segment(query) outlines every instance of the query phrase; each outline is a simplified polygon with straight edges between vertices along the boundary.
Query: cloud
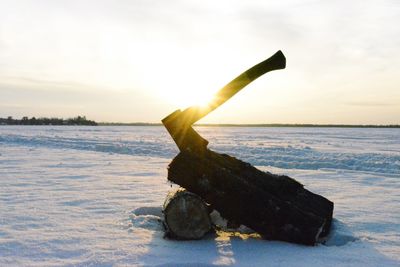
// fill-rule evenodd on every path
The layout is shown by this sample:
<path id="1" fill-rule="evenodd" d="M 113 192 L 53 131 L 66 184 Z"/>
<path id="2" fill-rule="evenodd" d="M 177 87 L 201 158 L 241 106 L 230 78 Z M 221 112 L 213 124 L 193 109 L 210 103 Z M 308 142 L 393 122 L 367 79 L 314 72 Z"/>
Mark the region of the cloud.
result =
<path id="1" fill-rule="evenodd" d="M 267 82 L 260 81 L 250 85 L 255 89 L 238 97 L 252 96 L 239 103 L 242 110 L 251 110 L 251 119 L 257 122 L 279 121 L 283 119 L 279 114 L 269 115 L 257 112 L 267 106 L 279 106 L 285 108 L 285 120 L 300 121 L 305 117 L 320 121 L 321 108 L 333 110 L 339 105 L 345 106 L 347 114 L 353 114 L 350 108 L 387 106 L 400 99 L 398 91 L 400 62 L 398 51 L 400 42 L 400 4 L 396 1 L 264 1 L 260 0 L 244 1 L 184 1 L 122 0 L 117 2 L 101 0 L 75 1 L 0 1 L 0 69 L 2 85 L 0 96 L 8 95 L 7 101 L 19 106 L 22 98 L 27 107 L 34 107 L 36 102 L 53 107 L 57 102 L 66 113 L 66 103 L 75 103 L 100 112 L 101 104 L 107 102 L 113 118 L 126 117 L 126 113 L 141 114 L 140 120 L 156 121 L 175 107 L 167 103 L 162 104 L 162 99 L 171 88 L 179 92 L 207 89 L 216 90 L 242 71 L 281 48 L 287 57 L 287 69 L 281 73 L 268 76 Z M 383 119 L 400 117 L 400 113 L 393 107 L 391 113 L 377 114 Z M 345 115 L 337 115 L 337 124 L 346 119 Z M 15 94 L 5 88 L 11 84 Z M 24 96 L 32 96 L 31 101 Z"/>
<path id="2" fill-rule="evenodd" d="M 366 101 L 362 101 L 356 102 L 358 101 L 354 101 L 352 102 L 347 102 L 344 104 L 351 106 L 361 107 L 365 107 L 370 108 L 370 107 L 375 108 L 387 108 L 396 107 L 396 106 L 400 108 L 400 103 L 382 102 Z"/>

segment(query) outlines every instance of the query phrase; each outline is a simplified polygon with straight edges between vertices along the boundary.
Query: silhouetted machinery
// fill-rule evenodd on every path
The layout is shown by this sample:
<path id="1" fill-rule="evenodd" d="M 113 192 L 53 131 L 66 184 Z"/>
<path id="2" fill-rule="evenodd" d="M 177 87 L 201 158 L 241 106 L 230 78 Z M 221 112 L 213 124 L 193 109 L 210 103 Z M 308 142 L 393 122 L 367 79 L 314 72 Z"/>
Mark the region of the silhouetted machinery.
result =
<path id="1" fill-rule="evenodd" d="M 269 71 L 284 69 L 286 65 L 286 59 L 282 52 L 278 51 L 273 56 L 245 71 L 221 89 L 206 107 L 191 107 L 184 110 L 177 110 L 161 120 L 180 150 L 179 154 L 173 159 L 168 168 L 168 179 L 184 188 L 168 195 L 164 205 L 164 218 L 168 235 L 178 239 L 199 239 L 212 228 L 209 216 L 210 211 L 215 209 L 226 219 L 236 225 L 245 225 L 260 234 L 265 239 L 285 241 L 309 245 L 313 245 L 329 234 L 333 212 L 333 202 L 321 196 L 308 191 L 297 181 L 285 175 L 277 175 L 261 171 L 247 163 L 225 154 L 220 154 L 207 149 L 208 141 L 202 137 L 192 128 L 193 124 L 224 103 L 251 82 Z"/>

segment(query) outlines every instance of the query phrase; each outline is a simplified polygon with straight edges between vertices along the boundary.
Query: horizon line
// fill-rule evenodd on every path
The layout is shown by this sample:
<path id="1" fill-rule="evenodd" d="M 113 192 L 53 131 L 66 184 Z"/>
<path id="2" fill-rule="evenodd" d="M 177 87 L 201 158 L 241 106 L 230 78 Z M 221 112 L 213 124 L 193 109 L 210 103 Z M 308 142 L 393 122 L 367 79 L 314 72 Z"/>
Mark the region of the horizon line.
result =
<path id="1" fill-rule="evenodd" d="M 353 128 L 400 128 L 400 124 L 339 124 L 334 124 L 300 123 L 241 123 L 197 123 L 192 126 L 207 127 L 330 127 Z M 122 123 L 124 122 L 98 122 L 98 126 L 163 126 L 163 123 L 140 122 Z"/>

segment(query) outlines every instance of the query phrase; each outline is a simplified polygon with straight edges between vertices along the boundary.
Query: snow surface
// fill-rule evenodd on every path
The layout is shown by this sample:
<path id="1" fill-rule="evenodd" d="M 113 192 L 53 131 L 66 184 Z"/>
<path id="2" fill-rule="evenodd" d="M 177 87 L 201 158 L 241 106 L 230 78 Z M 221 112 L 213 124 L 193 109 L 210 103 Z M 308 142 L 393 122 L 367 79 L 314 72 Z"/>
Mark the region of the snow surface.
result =
<path id="1" fill-rule="evenodd" d="M 260 239 L 256 235 L 233 232 L 219 232 L 199 241 L 175 241 L 163 239 L 161 206 L 172 185 L 166 181 L 167 165 L 178 152 L 169 136 L 162 127 L 122 127 L 0 126 L 0 266 L 204 266 L 227 265 L 250 266 L 400 266 L 400 129 L 302 128 L 233 128 L 199 127 L 199 132 L 210 141 L 210 148 L 219 152 L 224 152 L 256 165 L 260 169 L 291 176 L 304 184 L 307 189 L 324 196 L 335 202 L 333 231 L 326 243 L 311 247 Z"/>

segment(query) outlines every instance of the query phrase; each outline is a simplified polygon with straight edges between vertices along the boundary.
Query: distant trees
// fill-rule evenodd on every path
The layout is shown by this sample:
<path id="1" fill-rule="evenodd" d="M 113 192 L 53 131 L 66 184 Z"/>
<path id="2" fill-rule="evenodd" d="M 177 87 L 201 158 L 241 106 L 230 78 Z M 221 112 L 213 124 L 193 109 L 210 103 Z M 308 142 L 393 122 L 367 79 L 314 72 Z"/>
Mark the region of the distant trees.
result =
<path id="1" fill-rule="evenodd" d="M 97 124 L 95 121 L 86 119 L 86 116 L 79 116 L 72 118 L 65 119 L 53 117 L 54 118 L 48 118 L 44 117 L 38 118 L 33 117 L 29 119 L 27 116 L 23 116 L 21 120 L 15 119 L 14 120 L 12 116 L 8 116 L 7 118 L 0 118 L 0 125 L 83 125 L 96 126 Z"/>

